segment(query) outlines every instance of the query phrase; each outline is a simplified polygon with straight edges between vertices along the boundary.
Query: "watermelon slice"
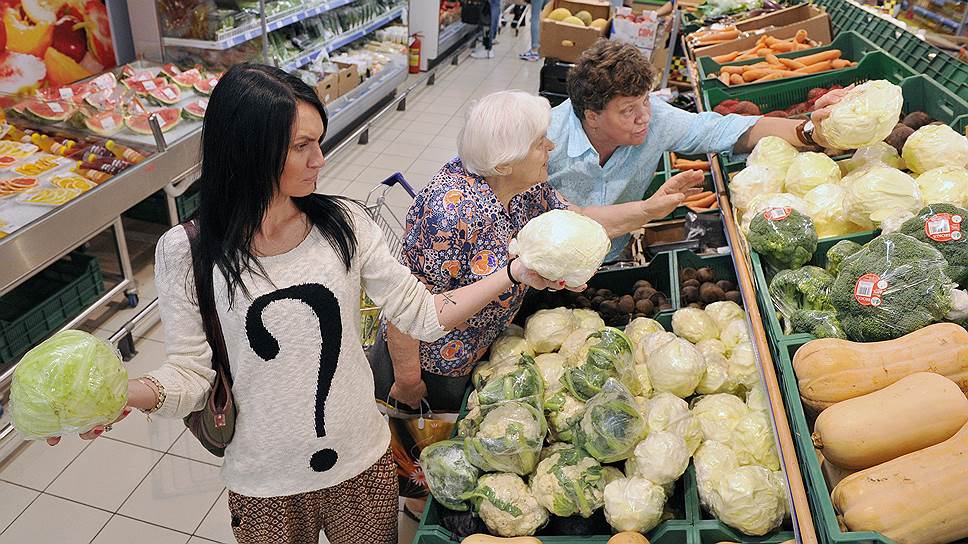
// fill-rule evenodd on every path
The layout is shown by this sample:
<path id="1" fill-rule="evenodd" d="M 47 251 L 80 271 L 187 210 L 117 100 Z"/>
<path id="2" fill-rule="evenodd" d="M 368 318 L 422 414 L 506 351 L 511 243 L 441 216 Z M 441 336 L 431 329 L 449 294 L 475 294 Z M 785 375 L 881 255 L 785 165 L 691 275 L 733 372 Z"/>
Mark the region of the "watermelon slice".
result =
<path id="1" fill-rule="evenodd" d="M 117 88 L 118 81 L 114 74 L 110 72 L 106 72 L 88 83 L 95 91 L 108 91 Z"/>
<path id="2" fill-rule="evenodd" d="M 84 122 L 86 128 L 95 133 L 102 136 L 110 136 L 118 132 L 125 125 L 123 116 L 119 113 L 111 111 L 104 111 L 87 118 Z"/>
<path id="3" fill-rule="evenodd" d="M 168 63 L 162 66 L 162 72 L 166 77 L 173 78 L 184 72 L 176 65 Z"/>
<path id="4" fill-rule="evenodd" d="M 213 77 L 206 78 L 199 81 L 194 84 L 193 87 L 196 92 L 202 95 L 207 96 L 211 94 L 218 82 L 218 77 L 212 76 Z"/>
<path id="5" fill-rule="evenodd" d="M 203 79 L 203 76 L 199 70 L 193 68 L 193 69 L 183 72 L 171 78 L 174 83 L 183 88 L 190 89 L 197 83 Z"/>
<path id="6" fill-rule="evenodd" d="M 182 117 L 188 120 L 195 121 L 199 121 L 203 119 L 208 105 L 209 100 L 207 98 L 203 98 L 189 104 L 183 108 Z"/>
<path id="7" fill-rule="evenodd" d="M 24 109 L 24 114 L 33 119 L 39 122 L 46 123 L 54 123 L 66 121 L 72 116 L 76 108 L 72 102 L 61 100 L 44 101 L 36 100 L 28 102 Z"/>
<path id="8" fill-rule="evenodd" d="M 158 116 L 162 131 L 165 132 L 177 125 L 180 120 L 181 110 L 178 108 L 165 108 L 155 112 Z M 146 113 L 125 118 L 125 123 L 129 129 L 138 134 L 151 135 L 151 129 L 148 120 L 151 113 Z"/>
<path id="9" fill-rule="evenodd" d="M 152 102 L 162 106 L 171 106 L 181 101 L 182 97 L 181 89 L 177 86 L 172 84 L 165 84 L 149 92 L 149 97 Z"/>
<path id="10" fill-rule="evenodd" d="M 132 78 L 126 79 L 122 82 L 126 87 L 140 94 L 146 94 L 155 87 L 162 85 L 168 81 L 164 78 L 149 77 L 149 74 L 140 74 Z"/>

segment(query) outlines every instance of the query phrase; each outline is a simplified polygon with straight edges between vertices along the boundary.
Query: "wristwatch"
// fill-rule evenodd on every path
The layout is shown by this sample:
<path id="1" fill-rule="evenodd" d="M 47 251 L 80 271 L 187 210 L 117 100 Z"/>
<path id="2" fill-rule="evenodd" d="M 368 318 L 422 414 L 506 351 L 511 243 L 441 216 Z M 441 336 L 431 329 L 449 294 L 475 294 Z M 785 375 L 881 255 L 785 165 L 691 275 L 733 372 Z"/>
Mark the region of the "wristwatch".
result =
<path id="1" fill-rule="evenodd" d="M 811 120 L 807 120 L 797 126 L 797 136 L 801 143 L 802 143 L 806 146 L 812 147 L 817 145 L 813 137 L 813 134 L 815 127 Z"/>

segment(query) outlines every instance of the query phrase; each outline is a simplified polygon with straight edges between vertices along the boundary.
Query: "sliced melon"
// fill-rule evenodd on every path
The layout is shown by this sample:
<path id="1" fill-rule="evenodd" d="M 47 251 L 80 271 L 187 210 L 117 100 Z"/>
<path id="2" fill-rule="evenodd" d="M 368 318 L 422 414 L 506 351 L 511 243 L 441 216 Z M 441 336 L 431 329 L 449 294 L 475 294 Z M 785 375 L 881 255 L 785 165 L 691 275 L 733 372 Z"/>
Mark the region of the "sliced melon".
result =
<path id="1" fill-rule="evenodd" d="M 198 93 L 202 95 L 207 96 L 211 94 L 218 82 L 218 78 L 213 76 L 211 77 L 205 78 L 197 82 L 193 85 L 193 89 Z"/>
<path id="2" fill-rule="evenodd" d="M 169 78 L 172 78 L 184 72 L 176 65 L 168 63 L 162 66 L 162 73 Z"/>
<path id="3" fill-rule="evenodd" d="M 550 12 L 549 19 L 557 21 L 562 21 L 566 18 L 572 15 L 570 11 L 566 8 L 558 8 Z"/>
<path id="4" fill-rule="evenodd" d="M 118 81 L 114 74 L 110 72 L 107 72 L 90 81 L 90 85 L 95 89 L 102 91 L 114 90 L 117 87 Z"/>
<path id="5" fill-rule="evenodd" d="M 183 88 L 187 89 L 191 89 L 194 85 L 202 80 L 203 76 L 199 70 L 193 68 L 193 69 L 183 72 L 171 78 L 174 83 Z"/>
<path id="6" fill-rule="evenodd" d="M 75 105 L 71 101 L 59 100 L 44 101 L 42 100 L 32 100 L 24 106 L 23 113 L 30 118 L 41 123 L 55 123 L 67 121 L 72 116 L 76 109 Z"/>
<path id="7" fill-rule="evenodd" d="M 101 136 L 110 136 L 118 132 L 125 124 L 123 116 L 119 113 L 112 111 L 104 111 L 87 118 L 84 122 L 85 127 L 89 130 Z"/>
<path id="8" fill-rule="evenodd" d="M 149 92 L 148 95 L 150 100 L 155 103 L 162 106 L 171 106 L 181 101 L 182 97 L 181 89 L 177 85 L 171 84 L 165 84 Z"/>
<path id="9" fill-rule="evenodd" d="M 165 78 L 153 78 L 153 79 L 131 83 L 130 88 L 132 90 L 137 94 L 143 96 L 148 96 L 154 91 L 167 85 L 170 85 Z"/>
<path id="10" fill-rule="evenodd" d="M 187 120 L 198 121 L 203 119 L 208 105 L 209 100 L 206 98 L 202 98 L 189 104 L 182 109 L 182 117 Z"/>
<path id="11" fill-rule="evenodd" d="M 166 108 L 155 112 L 158 116 L 162 132 L 165 132 L 177 125 L 180 120 L 181 110 L 178 108 Z M 150 113 L 136 115 L 125 118 L 125 124 L 131 130 L 139 134 L 149 135 L 152 133 L 150 125 L 148 121 Z"/>

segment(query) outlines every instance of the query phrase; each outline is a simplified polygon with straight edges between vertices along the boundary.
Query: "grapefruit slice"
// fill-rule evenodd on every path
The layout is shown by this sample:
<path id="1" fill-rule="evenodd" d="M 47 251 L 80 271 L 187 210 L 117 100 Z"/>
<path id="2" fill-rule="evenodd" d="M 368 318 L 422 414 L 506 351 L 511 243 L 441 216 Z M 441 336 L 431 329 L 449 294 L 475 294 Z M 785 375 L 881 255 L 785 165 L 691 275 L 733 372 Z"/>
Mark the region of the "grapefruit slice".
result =
<path id="1" fill-rule="evenodd" d="M 155 112 L 158 116 L 162 131 L 165 132 L 177 125 L 180 119 L 181 112 L 180 108 L 166 108 Z M 151 129 L 148 120 L 151 113 L 145 113 L 128 117 L 125 119 L 125 123 L 130 130 L 139 134 L 150 135 Z"/>
<path id="2" fill-rule="evenodd" d="M 188 120 L 199 121 L 203 119 L 206 111 L 209 100 L 206 98 L 202 98 L 189 104 L 182 109 L 182 117 Z"/>
<path id="3" fill-rule="evenodd" d="M 95 133 L 102 136 L 110 136 L 118 132 L 125 124 L 123 116 L 119 113 L 112 111 L 104 111 L 87 118 L 84 121 L 86 128 Z"/>
<path id="4" fill-rule="evenodd" d="M 181 89 L 177 86 L 172 84 L 165 84 L 149 92 L 149 97 L 152 102 L 162 106 L 171 106 L 181 101 L 182 97 Z"/>

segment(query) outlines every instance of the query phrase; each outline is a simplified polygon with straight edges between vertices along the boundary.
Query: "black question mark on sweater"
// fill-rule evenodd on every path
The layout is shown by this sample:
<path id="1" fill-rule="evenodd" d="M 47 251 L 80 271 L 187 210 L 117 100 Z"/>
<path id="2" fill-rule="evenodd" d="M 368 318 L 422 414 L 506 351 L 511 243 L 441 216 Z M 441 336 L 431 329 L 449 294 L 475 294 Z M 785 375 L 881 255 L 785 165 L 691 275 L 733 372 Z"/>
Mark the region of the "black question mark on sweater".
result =
<path id="1" fill-rule="evenodd" d="M 333 293 L 323 285 L 313 283 L 297 285 L 275 291 L 257 298 L 249 308 L 246 320 L 246 332 L 253 351 L 265 361 L 272 361 L 280 352 L 279 342 L 271 335 L 265 326 L 262 315 L 267 306 L 273 302 L 281 300 L 296 300 L 304 303 L 314 311 L 319 322 L 321 342 L 321 348 L 319 356 L 319 375 L 316 396 L 315 423 L 317 436 L 321 438 L 326 436 L 325 423 L 325 405 L 337 366 L 341 343 L 342 333 L 339 304 Z M 315 472 L 325 472 L 334 466 L 339 456 L 333 449 L 322 449 L 313 454 L 309 464 Z M 330 333 L 324 335 L 322 325 L 325 318 Z"/>

